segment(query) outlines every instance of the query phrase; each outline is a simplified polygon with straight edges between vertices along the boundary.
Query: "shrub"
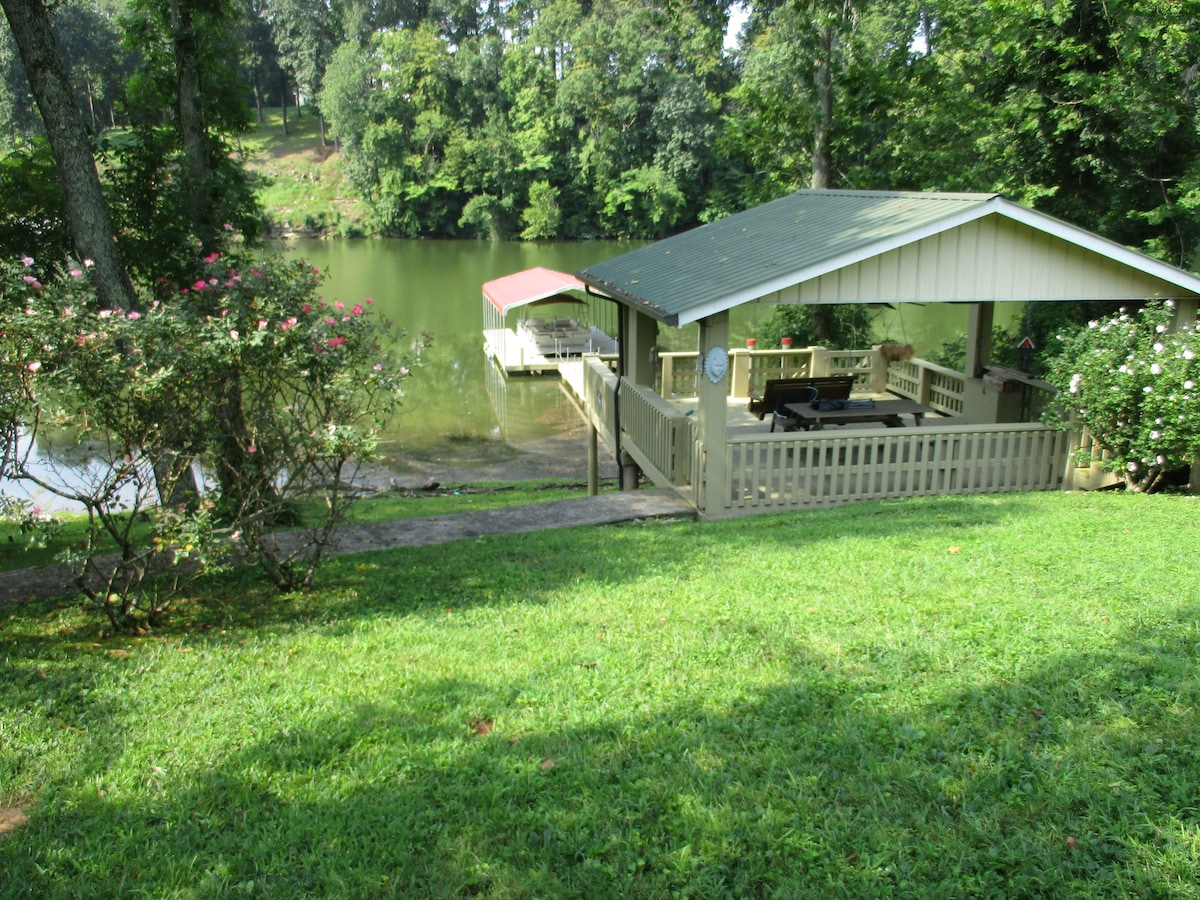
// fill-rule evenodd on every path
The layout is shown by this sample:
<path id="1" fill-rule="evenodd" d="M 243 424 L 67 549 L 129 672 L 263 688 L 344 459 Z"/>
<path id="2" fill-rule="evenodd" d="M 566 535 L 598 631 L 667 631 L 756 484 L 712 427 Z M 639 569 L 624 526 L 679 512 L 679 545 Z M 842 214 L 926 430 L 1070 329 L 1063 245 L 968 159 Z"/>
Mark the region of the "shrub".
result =
<path id="1" fill-rule="evenodd" d="M 218 540 L 217 523 L 225 524 L 281 590 L 309 585 L 336 530 L 356 497 L 352 482 L 357 467 L 374 456 L 378 432 L 400 400 L 400 385 L 416 364 L 384 348 L 387 325 L 369 314 L 370 299 L 349 306 L 317 297 L 320 275 L 301 261 L 269 260 L 240 272 L 215 253 L 203 259 L 203 275 L 184 287 L 161 284 L 142 310 L 99 309 L 84 266 L 44 274 L 27 258 L 0 268 L 0 427 L 3 431 L 3 475 L 30 480 L 87 510 L 89 537 L 69 555 L 80 590 L 120 629 L 154 623 L 191 578 L 217 563 L 228 542 Z M 78 436 L 105 446 L 104 466 L 69 479 L 34 473 L 27 462 L 33 434 L 53 423 L 70 424 Z M 189 481 L 197 458 L 215 474 L 218 488 L 202 497 Z M 119 561 L 98 559 L 101 535 L 116 541 Z M 269 529 L 283 521 L 300 527 L 285 540 L 272 537 Z M 145 518 L 151 523 L 149 541 L 133 525 Z"/>
<path id="2" fill-rule="evenodd" d="M 178 348 L 188 343 L 183 321 L 162 313 L 99 309 L 86 273 L 87 263 L 58 272 L 41 272 L 28 257 L 0 268 L 0 393 L 5 434 L 4 475 L 32 482 L 85 510 L 88 525 L 82 545 L 68 549 L 63 559 L 72 567 L 78 589 L 117 629 L 132 630 L 159 622 L 170 603 L 194 578 L 214 565 L 224 550 L 214 537 L 210 503 L 178 508 L 156 503 L 159 496 L 171 497 L 190 469 L 190 454 L 200 446 L 196 415 L 204 396 L 197 386 L 188 396 L 180 391 Z M 49 426 L 69 426 L 78 439 L 100 445 L 103 464 L 63 473 L 53 468 L 36 473 L 29 464 L 35 436 L 51 434 Z M 116 555 L 102 555 L 106 537 L 116 546 Z"/>
<path id="3" fill-rule="evenodd" d="M 1058 387 L 1061 409 L 1051 415 L 1086 427 L 1112 458 L 1098 462 L 1123 474 L 1129 490 L 1151 491 L 1160 485 L 1164 473 L 1189 464 L 1200 452 L 1200 324 L 1193 322 L 1172 327 L 1173 302 L 1151 302 L 1137 312 L 1124 310 L 1058 335 L 1061 350 L 1048 362 L 1048 379 Z"/>
<path id="4" fill-rule="evenodd" d="M 333 534 L 356 498 L 352 483 L 360 465 L 376 456 L 378 434 L 401 400 L 401 382 L 410 375 L 417 359 L 400 358 L 391 349 L 403 336 L 371 313 L 372 299 L 349 305 L 319 298 L 320 274 L 302 261 L 271 260 L 240 274 L 210 255 L 208 276 L 192 284 L 190 306 L 205 313 L 193 318 L 189 332 L 205 348 L 195 354 L 193 375 L 219 401 L 207 407 L 207 448 L 217 472 L 226 513 L 237 523 L 242 541 L 281 590 L 309 585 Z M 286 522 L 300 527 L 285 542 L 270 534 L 270 527 Z M 294 517 L 298 499 L 318 497 L 309 517 Z M 415 347 L 417 356 L 429 339 L 427 335 Z"/>

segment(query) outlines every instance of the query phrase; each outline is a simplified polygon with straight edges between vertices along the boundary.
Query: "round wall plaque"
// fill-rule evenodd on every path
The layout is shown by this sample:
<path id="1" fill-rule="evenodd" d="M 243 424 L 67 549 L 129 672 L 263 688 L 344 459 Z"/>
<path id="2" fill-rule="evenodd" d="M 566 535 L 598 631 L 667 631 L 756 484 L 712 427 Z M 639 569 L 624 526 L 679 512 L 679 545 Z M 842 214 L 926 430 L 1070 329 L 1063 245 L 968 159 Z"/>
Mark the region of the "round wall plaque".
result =
<path id="1" fill-rule="evenodd" d="M 721 347 L 713 347 L 707 353 L 704 360 L 704 373 L 713 384 L 719 383 L 724 377 L 728 369 L 728 358 L 727 351 Z"/>

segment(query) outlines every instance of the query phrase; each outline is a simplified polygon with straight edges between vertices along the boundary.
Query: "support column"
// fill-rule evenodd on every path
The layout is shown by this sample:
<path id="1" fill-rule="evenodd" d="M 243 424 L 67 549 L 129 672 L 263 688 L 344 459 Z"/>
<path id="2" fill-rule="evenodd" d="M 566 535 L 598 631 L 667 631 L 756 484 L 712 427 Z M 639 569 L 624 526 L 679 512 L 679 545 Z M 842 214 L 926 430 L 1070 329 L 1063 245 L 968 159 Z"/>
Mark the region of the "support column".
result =
<path id="1" fill-rule="evenodd" d="M 588 429 L 587 457 L 588 471 L 587 491 L 589 497 L 598 495 L 599 481 L 598 429 L 589 422 Z"/>
<path id="2" fill-rule="evenodd" d="M 655 370 L 656 358 L 655 348 L 657 344 L 658 330 L 658 321 L 637 311 L 631 311 L 625 337 L 627 348 L 625 359 L 626 370 L 623 375 L 635 384 L 653 388 L 657 374 Z"/>
<path id="3" fill-rule="evenodd" d="M 727 440 L 727 404 L 729 393 L 729 373 L 725 372 L 715 384 L 709 377 L 707 371 L 702 371 L 699 381 L 698 414 L 698 433 L 704 452 L 701 473 L 694 473 L 693 477 L 703 477 L 705 485 L 700 513 L 708 515 L 721 515 L 725 509 L 729 491 L 729 475 L 725 467 Z M 728 353 L 729 321 L 728 312 L 722 312 L 700 320 L 699 344 L 698 348 L 702 364 L 713 347 Z"/>
<path id="4" fill-rule="evenodd" d="M 623 382 L 653 388 L 655 383 L 656 347 L 658 321 L 626 306 L 622 306 L 621 311 L 623 325 L 620 336 L 622 365 L 620 374 Z M 629 491 L 638 489 L 642 472 L 633 457 L 622 449 L 618 455 L 620 490 Z M 618 396 L 618 411 L 620 401 Z"/>
<path id="5" fill-rule="evenodd" d="M 993 302 L 969 304 L 966 353 L 964 372 L 968 378 L 982 378 L 984 368 L 991 363 L 994 314 L 994 303 Z"/>
<path id="6" fill-rule="evenodd" d="M 988 388 L 982 378 L 985 368 L 991 361 L 994 303 L 971 303 L 968 308 L 967 338 L 964 366 L 963 416 L 970 422 L 981 424 L 1000 422 L 1000 394 L 994 389 Z"/>

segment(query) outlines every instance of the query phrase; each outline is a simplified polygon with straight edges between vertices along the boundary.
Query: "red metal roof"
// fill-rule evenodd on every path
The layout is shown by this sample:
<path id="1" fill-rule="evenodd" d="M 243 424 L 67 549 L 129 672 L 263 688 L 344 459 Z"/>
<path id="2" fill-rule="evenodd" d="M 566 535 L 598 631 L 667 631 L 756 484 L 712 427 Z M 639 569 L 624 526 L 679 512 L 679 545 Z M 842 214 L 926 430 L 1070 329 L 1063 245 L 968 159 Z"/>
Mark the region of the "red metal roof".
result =
<path id="1" fill-rule="evenodd" d="M 536 267 L 483 283 L 483 295 L 502 313 L 514 307 L 528 304 L 570 290 L 585 293 L 585 285 L 572 275 L 540 267 Z"/>

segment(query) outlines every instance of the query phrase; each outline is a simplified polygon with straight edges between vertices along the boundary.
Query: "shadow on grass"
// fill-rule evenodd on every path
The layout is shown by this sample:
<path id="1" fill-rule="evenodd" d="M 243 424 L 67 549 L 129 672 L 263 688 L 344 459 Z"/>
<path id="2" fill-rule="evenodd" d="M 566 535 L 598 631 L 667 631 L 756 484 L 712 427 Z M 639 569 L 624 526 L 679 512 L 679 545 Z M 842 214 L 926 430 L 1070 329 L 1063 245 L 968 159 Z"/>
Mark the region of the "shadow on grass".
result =
<path id="1" fill-rule="evenodd" d="M 986 497 L 942 497 L 880 502 L 715 522 L 633 523 L 603 527 L 585 526 L 528 534 L 486 536 L 430 546 L 394 549 L 372 548 L 358 554 L 329 557 L 319 573 L 317 590 L 280 597 L 252 566 L 204 579 L 195 586 L 192 599 L 176 603 L 166 632 L 198 634 L 224 627 L 268 628 L 334 619 L 346 622 L 380 616 L 436 614 L 442 610 L 553 602 L 562 590 L 587 582 L 602 588 L 641 583 L 652 577 L 666 583 L 691 581 L 711 560 L 733 552 L 741 570 L 727 573 L 732 582 L 789 598 L 828 594 L 844 570 L 868 565 L 882 586 L 911 578 L 913 557 L 932 567 L 948 548 L 930 543 L 931 537 L 986 543 L 990 528 L 1034 519 L 1046 509 L 1047 495 L 1005 494 Z M 1101 527 L 1089 503 L 1103 503 L 1112 497 L 1053 495 L 1054 502 L 1073 510 L 1075 537 L 1084 538 Z M 8 609 L 19 618 L 73 605 L 71 600 Z M 1047 566 L 1066 558 L 1052 541 L 1046 541 Z M 420 518 L 410 520 L 414 530 L 422 527 Z"/>
<path id="2" fill-rule="evenodd" d="M 554 602 L 561 591 L 585 581 L 603 588 L 642 582 L 652 575 L 665 581 L 691 579 L 708 558 L 734 550 L 744 561 L 744 579 L 761 581 L 764 591 L 809 573 L 815 587 L 825 588 L 851 552 L 873 554 L 882 573 L 931 529 L 957 528 L 966 534 L 1027 515 L 1038 503 L 1026 495 L 1004 495 L 992 498 L 948 497 L 877 503 L 718 522 L 630 523 L 613 526 L 585 526 L 527 534 L 484 536 L 424 547 L 367 550 L 362 553 L 328 558 L 318 577 L 321 596 L 313 600 L 296 594 L 272 604 L 270 589 L 254 586 L 252 574 L 244 572 L 209 582 L 204 589 L 219 599 L 207 610 L 195 606 L 195 621 L 210 627 L 216 623 L 269 627 L 301 617 L 346 620 L 383 615 L 436 614 L 448 607 L 460 610 L 481 606 Z M 678 554 L 680 532 L 686 535 L 686 555 Z M 845 539 L 853 537 L 862 551 L 853 551 Z M 248 596 L 250 611 L 240 615 Z"/>
<path id="3" fill-rule="evenodd" d="M 151 790 L 130 799 L 75 790 L 46 802 L 16 839 L 0 843 L 8 890 L 39 896 L 139 893 L 161 895 L 521 897 L 928 896 L 1196 896 L 1199 890 L 1200 685 L 1194 665 L 1200 607 L 1180 608 L 1153 629 L 1135 623 L 1096 653 L 1048 653 L 1013 677 L 996 678 L 905 706 L 892 669 L 861 659 L 853 665 L 797 647 L 783 651 L 778 680 L 717 708 L 703 700 L 651 702 L 582 724 L 533 716 L 522 731 L 505 727 L 527 685 L 492 686 L 430 675 L 401 696 L 356 703 L 287 728 L 263 723 L 263 736 L 210 765 L 164 774 Z M 573 672 L 600 694 L 636 673 Z"/>

